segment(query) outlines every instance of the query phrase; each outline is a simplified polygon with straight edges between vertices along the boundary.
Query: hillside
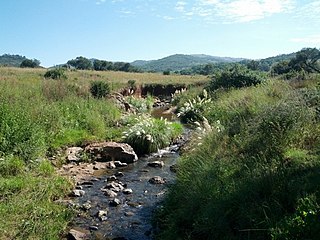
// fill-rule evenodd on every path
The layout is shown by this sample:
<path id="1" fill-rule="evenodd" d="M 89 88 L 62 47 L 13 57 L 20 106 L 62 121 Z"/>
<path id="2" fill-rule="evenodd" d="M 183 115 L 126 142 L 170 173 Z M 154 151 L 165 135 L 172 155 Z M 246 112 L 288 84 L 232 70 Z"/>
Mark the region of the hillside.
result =
<path id="1" fill-rule="evenodd" d="M 140 68 L 145 71 L 152 71 L 159 72 L 168 70 L 173 71 L 178 71 L 200 65 L 211 63 L 225 63 L 238 62 L 245 59 L 241 58 L 220 57 L 201 54 L 189 55 L 180 54 L 176 54 L 161 59 L 148 61 L 138 60 L 131 63 L 132 65 Z"/>
<path id="2" fill-rule="evenodd" d="M 15 67 L 19 67 L 22 62 L 23 61 L 27 59 L 25 56 L 15 55 L 5 54 L 1 56 L 0 57 L 0 66 L 6 66 Z"/>

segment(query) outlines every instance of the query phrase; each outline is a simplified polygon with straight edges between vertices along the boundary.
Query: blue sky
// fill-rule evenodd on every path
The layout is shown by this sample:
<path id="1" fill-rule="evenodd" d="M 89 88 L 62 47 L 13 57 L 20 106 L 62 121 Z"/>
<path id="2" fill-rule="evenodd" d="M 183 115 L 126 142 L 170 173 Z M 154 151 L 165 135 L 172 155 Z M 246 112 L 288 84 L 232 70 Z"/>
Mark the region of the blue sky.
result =
<path id="1" fill-rule="evenodd" d="M 4 0 L 0 0 L 0 55 L 7 53 L 24 55 L 29 58 L 35 58 L 40 60 L 43 66 L 49 66 L 65 62 L 78 56 L 116 61 L 125 61 L 158 59 L 175 53 L 190 54 L 206 54 L 218 56 L 241 57 L 256 59 L 297 51 L 304 47 L 320 47 L 320 0 L 177 0 Z"/>

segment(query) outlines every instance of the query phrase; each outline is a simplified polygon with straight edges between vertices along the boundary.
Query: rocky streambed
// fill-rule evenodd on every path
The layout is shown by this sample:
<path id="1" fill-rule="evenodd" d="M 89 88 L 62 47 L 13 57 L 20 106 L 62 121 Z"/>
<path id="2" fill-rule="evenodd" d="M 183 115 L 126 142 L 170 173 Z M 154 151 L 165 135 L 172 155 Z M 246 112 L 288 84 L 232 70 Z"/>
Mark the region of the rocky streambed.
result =
<path id="1" fill-rule="evenodd" d="M 76 177 L 76 188 L 66 203 L 77 209 L 77 215 L 72 223 L 67 239 L 119 239 L 142 240 L 152 239 L 154 234 L 154 230 L 151 224 L 153 211 L 157 208 L 158 204 L 163 198 L 169 184 L 175 180 L 174 166 L 179 156 L 177 152 L 178 146 L 177 145 L 161 150 L 155 154 L 141 158 L 137 161 L 133 163 L 114 166 L 107 162 L 103 163 L 89 164 L 71 164 L 64 166 L 64 171 L 73 172 Z"/>

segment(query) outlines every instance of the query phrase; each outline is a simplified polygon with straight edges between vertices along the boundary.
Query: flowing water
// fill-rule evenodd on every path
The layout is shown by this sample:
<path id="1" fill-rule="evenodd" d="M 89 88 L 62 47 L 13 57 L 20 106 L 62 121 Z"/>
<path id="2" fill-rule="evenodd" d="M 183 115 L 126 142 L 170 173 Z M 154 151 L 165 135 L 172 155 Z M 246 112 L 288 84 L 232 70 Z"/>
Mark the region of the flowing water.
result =
<path id="1" fill-rule="evenodd" d="M 97 236 L 102 237 L 101 239 L 120 239 L 143 240 L 152 239 L 153 232 L 151 222 L 152 218 L 152 214 L 158 203 L 162 200 L 168 185 L 174 181 L 175 175 L 169 168 L 175 163 L 178 157 L 178 153 L 168 150 L 162 152 L 145 158 L 141 158 L 135 163 L 124 167 L 106 171 L 98 176 L 92 179 L 92 185 L 84 185 L 83 188 L 86 194 L 82 197 L 76 198 L 75 202 L 82 208 L 89 204 L 91 208 L 87 210 L 82 210 L 73 223 L 73 227 L 84 229 L 91 229 L 91 239 L 97 239 Z M 119 191 L 117 197 L 122 204 L 114 207 L 109 204 L 113 198 L 105 196 L 101 189 L 105 187 L 107 183 L 106 178 L 113 175 L 120 171 L 123 173 L 123 177 L 118 177 L 117 181 L 121 181 L 128 188 L 132 189 L 133 193 L 127 195 Z M 149 179 L 155 176 L 160 176 L 166 180 L 166 184 L 150 184 Z M 163 161 L 165 166 L 158 168 L 150 167 L 147 163 L 153 161 Z M 106 220 L 101 222 L 96 213 L 100 210 L 107 210 Z"/>

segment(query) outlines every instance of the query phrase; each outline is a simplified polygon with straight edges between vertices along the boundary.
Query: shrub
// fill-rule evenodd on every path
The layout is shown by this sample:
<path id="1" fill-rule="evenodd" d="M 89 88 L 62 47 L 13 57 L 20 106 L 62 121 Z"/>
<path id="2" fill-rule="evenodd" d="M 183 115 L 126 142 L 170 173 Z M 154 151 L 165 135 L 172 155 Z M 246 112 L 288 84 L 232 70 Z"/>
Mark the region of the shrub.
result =
<path id="1" fill-rule="evenodd" d="M 131 105 L 137 110 L 137 112 L 141 113 L 150 112 L 151 108 L 152 109 L 154 102 L 154 100 L 152 96 L 148 94 L 146 98 L 137 98 L 133 96 L 130 96 L 126 97 L 126 101 Z"/>
<path id="2" fill-rule="evenodd" d="M 178 114 L 177 115 L 183 123 L 189 123 L 191 124 L 195 122 L 202 122 L 203 120 L 204 115 L 203 115 L 205 110 L 208 110 L 209 106 L 211 102 L 211 98 L 209 98 L 207 93 L 205 89 L 203 92 L 203 97 L 198 96 L 195 98 L 185 103 L 184 104 L 179 110 Z"/>
<path id="3" fill-rule="evenodd" d="M 260 73 L 248 69 L 237 65 L 233 67 L 233 68 L 219 72 L 213 76 L 209 84 L 208 88 L 210 91 L 214 91 L 220 88 L 239 88 L 246 87 L 259 84 L 260 83 L 265 80 L 265 77 Z"/>
<path id="4" fill-rule="evenodd" d="M 92 81 L 90 85 L 90 91 L 93 97 L 98 98 L 102 98 L 107 96 L 110 92 L 110 87 L 108 83 L 103 81 Z"/>
<path id="5" fill-rule="evenodd" d="M 55 79 L 67 79 L 67 77 L 65 73 L 65 69 L 61 68 L 54 68 L 56 69 L 51 69 L 47 71 L 44 75 L 44 76 L 47 80 L 48 78 Z"/>
<path id="6" fill-rule="evenodd" d="M 138 155 L 147 154 L 158 151 L 158 150 L 167 146 L 176 138 L 182 133 L 182 126 L 177 123 L 172 123 L 162 119 L 157 119 L 146 116 L 142 116 L 137 119 L 137 123 L 131 127 L 129 129 L 126 133 L 125 131 L 123 138 L 125 142 L 131 145 Z"/>

